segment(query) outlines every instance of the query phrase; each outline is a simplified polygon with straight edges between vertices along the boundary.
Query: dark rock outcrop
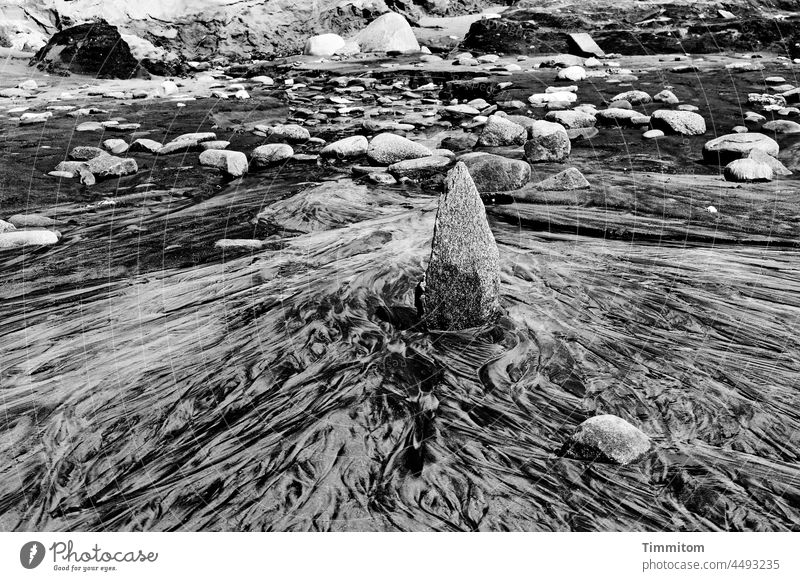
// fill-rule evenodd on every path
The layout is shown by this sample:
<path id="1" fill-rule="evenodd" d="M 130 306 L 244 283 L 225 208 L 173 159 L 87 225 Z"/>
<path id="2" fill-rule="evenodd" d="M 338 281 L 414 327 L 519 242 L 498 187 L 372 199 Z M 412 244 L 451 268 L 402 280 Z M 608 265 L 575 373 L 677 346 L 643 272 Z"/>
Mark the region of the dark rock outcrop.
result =
<path id="1" fill-rule="evenodd" d="M 483 204 L 466 166 L 459 162 L 446 176 L 444 192 L 440 198 L 432 244 L 431 255 L 424 280 L 420 285 L 421 294 L 418 301 L 423 316 L 429 328 L 459 330 L 484 324 L 490 320 L 499 308 L 499 253 L 487 220 Z"/>
<path id="2" fill-rule="evenodd" d="M 115 78 L 126 79 L 134 77 L 148 77 L 149 75 L 132 54 L 130 49 L 124 41 L 116 27 L 102 21 L 91 23 L 81 24 L 56 33 L 43 48 L 36 53 L 30 64 L 46 72 L 63 76 L 72 73 L 90 75 L 102 78 Z"/>

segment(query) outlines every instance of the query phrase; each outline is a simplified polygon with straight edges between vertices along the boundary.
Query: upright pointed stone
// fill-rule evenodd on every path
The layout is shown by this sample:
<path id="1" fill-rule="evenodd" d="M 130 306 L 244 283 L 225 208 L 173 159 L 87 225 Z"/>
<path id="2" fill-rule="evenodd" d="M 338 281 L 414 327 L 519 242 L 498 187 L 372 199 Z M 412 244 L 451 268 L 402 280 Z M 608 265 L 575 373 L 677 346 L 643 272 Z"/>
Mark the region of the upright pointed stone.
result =
<path id="1" fill-rule="evenodd" d="M 465 164 L 460 162 L 446 175 L 444 192 L 440 198 L 436 219 L 430 259 L 422 287 L 422 293 L 418 305 L 429 327 L 439 329 L 459 330 L 485 324 L 497 310 L 499 305 L 499 252 L 487 220 L 483 203 Z"/>

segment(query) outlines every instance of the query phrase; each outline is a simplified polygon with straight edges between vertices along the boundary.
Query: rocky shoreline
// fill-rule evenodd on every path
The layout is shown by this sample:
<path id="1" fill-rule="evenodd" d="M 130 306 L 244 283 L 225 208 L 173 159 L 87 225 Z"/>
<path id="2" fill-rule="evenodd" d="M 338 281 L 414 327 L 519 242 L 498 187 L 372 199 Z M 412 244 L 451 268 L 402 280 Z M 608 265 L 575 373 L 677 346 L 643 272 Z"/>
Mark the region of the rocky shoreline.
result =
<path id="1" fill-rule="evenodd" d="M 6 303 L 3 376 L 15 416 L 0 426 L 14 445 L 2 451 L 35 475 L 55 463 L 47 493 L 0 489 L 1 529 L 99 528 L 165 530 L 178 526 L 225 529 L 490 530 L 794 530 L 800 520 L 792 483 L 797 481 L 799 419 L 790 386 L 796 374 L 796 259 L 800 117 L 796 54 L 758 40 L 758 52 L 665 52 L 672 25 L 695 32 L 698 11 L 636 14 L 636 34 L 652 29 L 656 39 L 633 55 L 610 43 L 621 31 L 517 9 L 463 21 L 461 48 L 425 44 L 401 15 L 389 12 L 346 38 L 329 32 L 304 38 L 305 54 L 270 60 L 197 60 L 169 69 L 137 59 L 110 24 L 62 32 L 33 57 L 9 54 L 0 78 L 3 179 L 0 201 L 0 295 Z M 106 388 L 99 425 L 84 422 L 91 399 Z M 221 504 L 224 490 L 244 493 L 237 515 Z M 182 482 L 168 478 L 176 463 L 201 466 Z M 125 401 L 134 419 L 129 427 L 113 420 Z M 116 47 L 109 58 L 85 45 L 90 40 Z M 51 432 L 39 437 L 27 417 L 35 413 Z M 719 12 L 701 34 L 721 35 Z M 738 33 L 729 48 L 739 51 L 754 40 Z M 156 488 L 142 486 L 142 477 L 164 471 Z M 62 431 L 90 443 L 62 447 Z M 736 466 L 750 462 L 760 469 L 746 479 Z M 266 499 L 263 511 L 248 505 L 247 496 Z M 587 502 L 597 502 L 598 514 L 581 513 Z M 187 482 L 202 493 L 181 497 Z M 295 460 L 313 477 L 305 484 Z M 492 468 L 471 475 L 475 462 Z M 337 490 L 333 502 L 318 491 Z"/>

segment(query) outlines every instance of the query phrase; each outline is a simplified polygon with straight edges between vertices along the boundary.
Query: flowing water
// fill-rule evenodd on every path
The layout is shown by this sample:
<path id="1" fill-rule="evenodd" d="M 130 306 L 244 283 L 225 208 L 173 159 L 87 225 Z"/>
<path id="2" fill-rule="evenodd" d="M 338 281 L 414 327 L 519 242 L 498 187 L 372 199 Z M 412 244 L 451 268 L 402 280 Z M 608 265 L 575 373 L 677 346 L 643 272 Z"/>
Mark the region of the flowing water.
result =
<path id="1" fill-rule="evenodd" d="M 405 187 L 370 188 L 370 194 L 308 198 L 309 184 L 342 176 L 313 167 L 280 169 L 224 184 L 187 172 L 188 186 L 153 187 L 122 179 L 114 206 L 73 195 L 58 213 L 71 227 L 57 247 L 0 254 L 0 530 L 526 530 L 800 530 L 800 413 L 798 409 L 800 294 L 800 251 L 759 245 L 726 245 L 615 240 L 528 227 L 490 210 L 490 223 L 500 249 L 503 316 L 483 328 L 447 333 L 424 330 L 415 319 L 414 290 L 428 260 L 437 200 L 435 192 Z M 561 447 L 581 421 L 597 413 L 617 413 L 653 437 L 653 451 L 641 462 L 624 468 L 563 457 Z M 216 251 L 214 240 L 253 236 L 252 217 L 267 207 L 292 231 L 261 232 L 268 244 L 260 251 Z"/>

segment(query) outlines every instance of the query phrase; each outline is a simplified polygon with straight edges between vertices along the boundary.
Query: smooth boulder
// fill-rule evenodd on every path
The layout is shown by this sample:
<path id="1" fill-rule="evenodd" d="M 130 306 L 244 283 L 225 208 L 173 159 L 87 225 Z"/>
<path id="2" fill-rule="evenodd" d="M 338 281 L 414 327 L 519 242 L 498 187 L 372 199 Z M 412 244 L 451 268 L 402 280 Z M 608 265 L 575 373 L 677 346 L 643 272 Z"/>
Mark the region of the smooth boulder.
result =
<path id="1" fill-rule="evenodd" d="M 382 165 L 389 165 L 409 159 L 413 159 L 430 156 L 432 152 L 429 148 L 401 136 L 390 133 L 383 133 L 374 137 L 370 142 L 367 152 L 367 156 L 373 161 Z"/>
<path id="2" fill-rule="evenodd" d="M 758 149 L 771 156 L 776 157 L 779 152 L 779 146 L 777 142 L 764 134 L 756 133 L 734 133 L 721 136 L 706 142 L 703 148 L 703 158 L 708 163 L 726 165 L 732 161 L 745 157 L 754 149 Z"/>
<path id="3" fill-rule="evenodd" d="M 387 12 L 376 19 L 352 38 L 359 46 L 362 52 L 388 52 L 415 53 L 420 51 L 420 46 L 410 25 L 402 15 L 394 12 Z"/>
<path id="4" fill-rule="evenodd" d="M 332 56 L 345 47 L 345 41 L 341 36 L 331 33 L 311 36 L 306 42 L 304 49 L 304 54 L 314 56 Z"/>
<path id="5" fill-rule="evenodd" d="M 751 182 L 770 181 L 773 179 L 774 173 L 772 169 L 768 164 L 753 158 L 748 157 L 732 161 L 726 165 L 723 171 L 724 178 L 728 181 L 737 182 Z"/>
<path id="6" fill-rule="evenodd" d="M 703 135 L 706 131 L 706 124 L 704 118 L 700 115 L 696 113 L 687 111 L 677 111 L 662 109 L 653 112 L 650 117 L 650 124 L 653 129 L 659 129 L 665 132 L 665 134 L 696 135 Z"/>
<path id="7" fill-rule="evenodd" d="M 251 165 L 264 167 L 285 161 L 294 155 L 294 150 L 289 144 L 267 144 L 256 147 L 251 154 Z"/>
<path id="8" fill-rule="evenodd" d="M 201 165 L 216 168 L 221 170 L 228 175 L 234 177 L 239 177 L 243 175 L 247 172 L 248 166 L 247 156 L 242 152 L 225 150 L 214 150 L 210 149 L 202 152 L 199 157 L 199 161 Z"/>
<path id="9" fill-rule="evenodd" d="M 369 143 L 366 137 L 358 135 L 341 139 L 326 146 L 321 150 L 320 154 L 324 157 L 346 158 L 357 157 L 366 154 L 369 146 Z"/>
<path id="10" fill-rule="evenodd" d="M 466 166 L 475 185 L 480 193 L 489 195 L 500 192 L 505 192 L 519 189 L 529 182 L 531 175 L 531 167 L 526 161 L 511 159 L 489 153 L 475 152 L 463 155 L 460 159 Z"/>

